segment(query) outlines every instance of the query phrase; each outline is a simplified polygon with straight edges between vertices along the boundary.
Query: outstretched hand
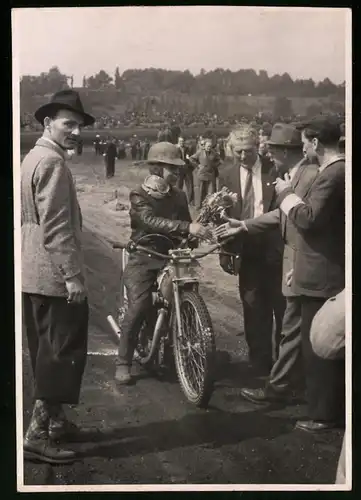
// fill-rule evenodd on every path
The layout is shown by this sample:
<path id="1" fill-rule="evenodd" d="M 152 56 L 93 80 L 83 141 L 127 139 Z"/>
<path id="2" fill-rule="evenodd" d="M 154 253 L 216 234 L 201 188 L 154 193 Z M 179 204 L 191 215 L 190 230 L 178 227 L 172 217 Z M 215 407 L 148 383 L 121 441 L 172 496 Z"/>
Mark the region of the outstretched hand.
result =
<path id="1" fill-rule="evenodd" d="M 213 235 L 211 229 L 201 224 L 196 222 L 192 222 L 190 225 L 189 230 L 190 235 L 200 239 L 203 240 L 207 240 L 212 241 L 213 239 Z"/>
<path id="2" fill-rule="evenodd" d="M 230 221 L 216 228 L 213 232 L 214 237 L 217 238 L 222 239 L 230 237 L 235 236 L 246 230 L 246 228 L 243 222 L 244 221 L 239 221 L 235 219 L 230 219 Z"/>

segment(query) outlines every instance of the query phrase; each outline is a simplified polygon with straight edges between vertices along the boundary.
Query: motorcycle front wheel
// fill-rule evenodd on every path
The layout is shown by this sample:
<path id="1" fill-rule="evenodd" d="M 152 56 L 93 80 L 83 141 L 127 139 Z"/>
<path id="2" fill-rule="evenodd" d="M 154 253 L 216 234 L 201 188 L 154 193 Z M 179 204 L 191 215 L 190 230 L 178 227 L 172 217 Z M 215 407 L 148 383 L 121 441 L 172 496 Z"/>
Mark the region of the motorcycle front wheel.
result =
<path id="1" fill-rule="evenodd" d="M 216 353 L 215 336 L 209 312 L 203 299 L 197 291 L 184 290 L 180 294 L 181 335 L 179 331 L 176 315 L 174 315 L 173 328 L 173 345 L 175 362 L 178 379 L 182 389 L 188 401 L 193 404 L 199 407 L 206 407 L 208 404 L 214 389 Z"/>

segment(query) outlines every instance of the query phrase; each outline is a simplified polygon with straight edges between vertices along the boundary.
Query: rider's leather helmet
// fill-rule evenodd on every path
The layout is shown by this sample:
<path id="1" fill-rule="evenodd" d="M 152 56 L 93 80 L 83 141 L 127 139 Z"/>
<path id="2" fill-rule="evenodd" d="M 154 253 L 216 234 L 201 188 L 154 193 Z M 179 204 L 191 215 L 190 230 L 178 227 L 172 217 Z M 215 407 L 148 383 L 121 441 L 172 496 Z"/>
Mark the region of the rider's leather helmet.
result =
<path id="1" fill-rule="evenodd" d="M 170 166 L 180 167 L 185 166 L 185 162 L 182 160 L 180 152 L 178 147 L 173 144 L 169 142 L 158 142 L 151 146 L 148 153 L 147 163 L 161 163 L 166 164 Z"/>

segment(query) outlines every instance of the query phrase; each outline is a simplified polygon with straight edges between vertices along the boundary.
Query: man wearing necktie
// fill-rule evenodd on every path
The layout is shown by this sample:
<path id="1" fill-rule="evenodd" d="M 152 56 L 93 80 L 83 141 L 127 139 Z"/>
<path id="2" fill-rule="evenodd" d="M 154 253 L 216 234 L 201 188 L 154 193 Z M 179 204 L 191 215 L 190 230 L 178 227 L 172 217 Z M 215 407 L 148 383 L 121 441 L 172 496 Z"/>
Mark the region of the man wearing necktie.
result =
<path id="1" fill-rule="evenodd" d="M 177 187 L 182 190 L 185 183 L 187 197 L 189 205 L 193 205 L 194 201 L 194 190 L 193 169 L 191 165 L 189 160 L 190 152 L 188 148 L 185 144 L 183 137 L 179 137 L 177 146 L 180 152 L 182 160 L 186 163 L 186 167 L 180 172 L 177 183 Z"/>
<path id="2" fill-rule="evenodd" d="M 237 253 L 240 258 L 236 260 L 224 255 L 220 257 L 220 264 L 227 273 L 238 275 L 240 296 L 243 308 L 244 332 L 249 351 L 249 360 L 255 371 L 261 375 L 269 375 L 276 350 L 273 340 L 273 318 L 275 318 L 277 337 L 281 330 L 285 304 L 285 300 L 282 294 L 282 267 L 283 241 L 279 230 L 276 226 L 273 230 L 248 238 L 247 234 L 239 234 L 227 248 L 230 252 Z M 228 143 L 232 156 L 229 162 L 223 165 L 220 173 L 219 188 L 225 187 L 238 194 L 238 202 L 229 212 L 230 217 L 240 220 L 251 219 L 275 209 L 274 172 L 274 164 L 267 158 L 261 158 L 258 153 L 259 139 L 257 130 L 243 123 L 231 132 Z"/>

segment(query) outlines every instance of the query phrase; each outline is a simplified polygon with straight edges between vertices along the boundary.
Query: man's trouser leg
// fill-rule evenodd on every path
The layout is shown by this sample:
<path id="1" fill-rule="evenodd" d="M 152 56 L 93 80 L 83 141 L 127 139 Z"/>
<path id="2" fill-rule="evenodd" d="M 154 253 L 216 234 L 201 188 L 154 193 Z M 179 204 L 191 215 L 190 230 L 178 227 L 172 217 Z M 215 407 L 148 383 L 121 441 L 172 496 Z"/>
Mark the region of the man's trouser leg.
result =
<path id="1" fill-rule="evenodd" d="M 243 307 L 244 321 L 244 329 L 245 337 L 249 350 L 249 359 L 254 368 L 265 374 L 269 374 L 272 367 L 272 337 L 273 315 L 272 298 L 269 293 L 266 283 L 269 278 L 267 267 L 264 263 L 243 259 L 241 263 L 241 268 L 239 274 L 239 291 Z"/>
<path id="2" fill-rule="evenodd" d="M 287 297 L 287 305 L 284 315 L 282 332 L 278 358 L 272 368 L 269 380 L 269 385 L 276 390 L 287 390 L 291 384 L 299 381 L 302 377 L 302 361 L 301 338 L 301 306 L 299 297 Z"/>
<path id="3" fill-rule="evenodd" d="M 191 169 L 188 169 L 185 176 L 186 191 L 189 205 L 194 203 L 194 184 L 193 173 Z"/>
<path id="4" fill-rule="evenodd" d="M 66 298 L 60 297 L 53 297 L 23 293 L 24 332 L 27 337 L 33 371 L 35 388 L 34 393 L 35 400 L 44 400 L 52 403 L 63 404 L 78 404 L 81 384 L 86 362 L 87 354 L 88 324 L 88 301 L 78 304 L 68 304 Z"/>
<path id="5" fill-rule="evenodd" d="M 210 181 L 204 180 L 200 180 L 199 183 L 199 199 L 197 207 L 200 209 L 204 200 L 206 197 L 208 193 L 209 185 Z"/>
<path id="6" fill-rule="evenodd" d="M 115 158 L 112 158 L 110 162 L 109 169 L 109 173 L 110 177 L 114 177 L 115 171 Z"/>
<path id="7" fill-rule="evenodd" d="M 213 194 L 215 192 L 217 192 L 218 182 L 217 177 L 215 177 L 212 181 L 212 190 Z"/>
<path id="8" fill-rule="evenodd" d="M 281 340 L 281 334 L 283 325 L 283 321 L 286 308 L 286 300 L 282 290 L 282 261 L 275 259 L 273 263 L 268 265 L 269 274 L 267 282 L 265 284 L 267 287 L 267 295 L 271 298 L 274 319 L 273 330 L 273 336 L 272 343 L 273 349 L 272 353 L 273 357 L 273 363 L 275 363 L 279 356 L 279 348 Z"/>
<path id="9" fill-rule="evenodd" d="M 335 360 L 323 359 L 316 355 L 313 350 L 310 339 L 310 330 L 313 318 L 317 312 L 325 302 L 327 298 L 318 298 L 302 296 L 301 301 L 302 306 L 301 317 L 302 355 L 303 353 L 309 419 L 316 421 L 342 422 L 345 417 L 345 364 L 343 359 Z"/>
<path id="10" fill-rule="evenodd" d="M 183 190 L 184 182 L 185 178 L 185 174 L 182 170 L 179 175 L 177 179 L 177 184 L 178 189 Z"/>
<path id="11" fill-rule="evenodd" d="M 135 348 L 137 344 L 138 337 L 141 326 L 152 307 L 152 299 L 151 290 L 157 275 L 158 270 L 154 269 L 151 262 L 147 267 L 147 260 L 131 256 L 125 269 L 124 274 L 124 282 L 127 292 L 129 307 L 125 315 L 122 325 L 118 352 L 117 365 L 125 365 L 129 367 L 132 365 L 132 361 Z"/>

